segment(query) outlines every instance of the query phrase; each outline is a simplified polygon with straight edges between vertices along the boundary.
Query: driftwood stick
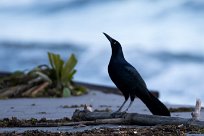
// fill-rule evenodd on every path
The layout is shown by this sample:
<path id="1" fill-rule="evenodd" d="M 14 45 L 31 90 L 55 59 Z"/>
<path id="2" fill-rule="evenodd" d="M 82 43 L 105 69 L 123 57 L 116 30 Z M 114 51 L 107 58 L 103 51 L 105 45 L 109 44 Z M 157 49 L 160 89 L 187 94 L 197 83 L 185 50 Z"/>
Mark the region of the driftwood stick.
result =
<path id="1" fill-rule="evenodd" d="M 34 90 L 38 87 L 36 86 L 34 86 L 30 88 L 22 93 L 23 98 L 24 97 L 26 97 L 30 96 L 30 95 L 33 91 Z"/>
<path id="2" fill-rule="evenodd" d="M 41 91 L 43 91 L 49 84 L 49 82 L 45 82 L 39 85 L 38 86 L 35 90 L 32 91 L 31 96 L 34 96 Z"/>
<path id="3" fill-rule="evenodd" d="M 120 122 L 116 122 L 116 124 L 126 124 L 143 125 L 147 126 L 158 125 L 180 125 L 178 124 L 190 125 L 198 127 L 204 127 L 204 121 L 200 121 L 191 119 L 187 119 L 178 117 L 168 117 L 164 116 L 148 115 L 141 114 L 135 113 L 122 113 L 124 114 L 119 113 L 117 116 L 118 119 L 119 115 L 122 119 L 121 118 Z M 82 111 L 76 110 L 73 115 L 72 118 L 74 120 L 83 121 L 85 120 L 90 121 L 102 119 L 111 119 L 112 117 L 110 112 L 94 112 Z"/>
<path id="4" fill-rule="evenodd" d="M 23 92 L 27 89 L 33 86 L 31 85 L 18 85 L 18 86 L 2 89 L 0 91 L 0 97 L 8 97 L 17 96 L 22 92 Z"/>

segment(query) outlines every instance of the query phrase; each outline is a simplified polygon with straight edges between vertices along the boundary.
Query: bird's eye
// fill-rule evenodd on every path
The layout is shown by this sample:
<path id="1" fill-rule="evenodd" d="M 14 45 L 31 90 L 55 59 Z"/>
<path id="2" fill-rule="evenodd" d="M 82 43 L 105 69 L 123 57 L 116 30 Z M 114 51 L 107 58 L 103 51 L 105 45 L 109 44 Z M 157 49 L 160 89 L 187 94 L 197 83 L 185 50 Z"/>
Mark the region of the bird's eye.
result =
<path id="1" fill-rule="evenodd" d="M 114 42 L 115 45 L 117 42 Z"/>

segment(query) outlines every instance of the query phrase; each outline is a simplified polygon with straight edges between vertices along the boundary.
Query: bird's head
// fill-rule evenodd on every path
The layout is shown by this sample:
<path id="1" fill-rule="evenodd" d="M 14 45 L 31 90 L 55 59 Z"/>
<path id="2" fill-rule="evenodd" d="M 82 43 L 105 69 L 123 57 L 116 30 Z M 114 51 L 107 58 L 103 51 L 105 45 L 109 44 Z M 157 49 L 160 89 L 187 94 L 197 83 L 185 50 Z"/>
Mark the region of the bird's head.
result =
<path id="1" fill-rule="evenodd" d="M 103 33 L 110 42 L 112 50 L 112 56 L 116 56 L 120 58 L 120 59 L 124 59 L 123 50 L 122 52 L 122 47 L 118 41 L 110 37 L 108 34 L 104 33 Z"/>
<path id="2" fill-rule="evenodd" d="M 118 48 L 116 47 L 121 46 L 119 42 L 111 37 L 107 34 L 105 33 L 103 33 L 110 42 L 112 48 Z"/>

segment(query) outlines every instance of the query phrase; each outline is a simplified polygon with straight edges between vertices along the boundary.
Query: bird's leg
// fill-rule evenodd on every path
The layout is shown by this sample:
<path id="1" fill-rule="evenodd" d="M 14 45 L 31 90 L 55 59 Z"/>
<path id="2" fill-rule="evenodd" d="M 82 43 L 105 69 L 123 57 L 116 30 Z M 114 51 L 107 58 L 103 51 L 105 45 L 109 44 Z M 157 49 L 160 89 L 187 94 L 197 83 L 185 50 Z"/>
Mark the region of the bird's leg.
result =
<path id="1" fill-rule="evenodd" d="M 129 99 L 125 99 L 125 100 L 118 110 L 112 113 L 111 114 L 112 117 L 114 118 L 118 117 L 122 117 L 125 112 L 120 113 L 121 110 L 127 101 Z"/>
<path id="2" fill-rule="evenodd" d="M 134 101 L 135 100 L 131 100 L 129 106 L 128 104 L 128 108 L 124 111 L 127 112 L 128 110 L 131 106 Z"/>
<path id="3" fill-rule="evenodd" d="M 111 115 L 114 119 L 117 115 L 117 118 L 119 115 L 119 117 L 123 116 L 124 112 L 123 112 L 120 114 L 119 114 L 121 110 L 127 101 L 129 99 L 125 99 L 125 100 L 118 110 L 112 113 Z"/>
<path id="4" fill-rule="evenodd" d="M 121 110 L 127 101 L 129 99 L 125 99 L 125 100 L 118 110 L 117 109 L 116 113 L 121 111 Z"/>
<path id="5" fill-rule="evenodd" d="M 134 91 L 131 92 L 134 92 L 130 94 L 130 103 L 127 108 L 124 112 L 127 112 L 128 110 L 131 106 L 134 101 L 135 97 Z"/>

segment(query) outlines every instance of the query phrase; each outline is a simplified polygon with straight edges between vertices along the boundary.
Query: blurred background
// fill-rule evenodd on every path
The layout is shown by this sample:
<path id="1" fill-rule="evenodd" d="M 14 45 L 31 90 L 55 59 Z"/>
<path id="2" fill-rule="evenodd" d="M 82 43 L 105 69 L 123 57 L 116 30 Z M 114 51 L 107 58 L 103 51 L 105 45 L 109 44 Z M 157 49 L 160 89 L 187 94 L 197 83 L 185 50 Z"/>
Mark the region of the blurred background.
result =
<path id="1" fill-rule="evenodd" d="M 72 52 L 78 57 L 77 71 L 74 80 L 114 86 L 108 75 L 107 68 L 111 53 L 111 48 L 109 42 L 101 32 L 105 32 L 120 42 L 123 46 L 124 53 L 127 60 L 136 67 L 146 81 L 148 88 L 158 90 L 160 93 L 162 101 L 174 104 L 194 104 L 197 97 L 204 101 L 204 16 L 204 1 L 200 0 L 103 0 L 20 0 L 16 1 L 12 0 L 0 0 L 0 71 L 4 71 L 29 70 L 38 65 L 43 64 L 48 64 L 47 53 L 49 51 L 60 54 L 66 60 Z"/>

